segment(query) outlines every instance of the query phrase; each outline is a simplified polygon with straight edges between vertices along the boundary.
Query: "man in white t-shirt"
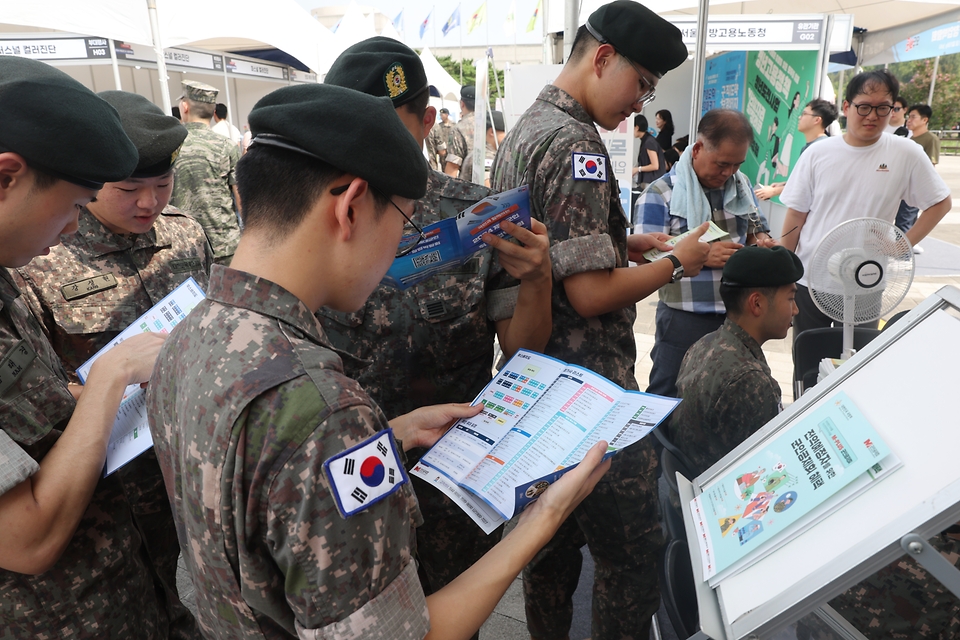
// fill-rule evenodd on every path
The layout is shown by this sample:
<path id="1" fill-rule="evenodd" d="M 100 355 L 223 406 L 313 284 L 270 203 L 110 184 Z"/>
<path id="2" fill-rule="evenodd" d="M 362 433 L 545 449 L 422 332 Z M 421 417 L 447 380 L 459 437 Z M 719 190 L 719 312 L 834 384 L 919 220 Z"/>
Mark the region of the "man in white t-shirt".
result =
<path id="1" fill-rule="evenodd" d="M 789 208 L 783 226 L 782 245 L 796 252 L 803 262 L 806 274 L 799 282 L 796 300 L 800 313 L 794 318 L 794 339 L 804 330 L 832 325 L 832 321 L 817 309 L 810 297 L 807 285 L 810 264 L 818 244 L 829 231 L 842 222 L 859 217 L 875 217 L 894 223 L 901 199 L 917 205 L 924 211 L 906 235 L 914 246 L 929 233 L 951 208 L 950 190 L 940 177 L 920 146 L 897 136 L 883 135 L 899 90 L 899 82 L 886 70 L 859 73 L 848 84 L 842 110 L 847 119 L 846 132 L 812 146 L 801 156 L 780 199 Z"/>

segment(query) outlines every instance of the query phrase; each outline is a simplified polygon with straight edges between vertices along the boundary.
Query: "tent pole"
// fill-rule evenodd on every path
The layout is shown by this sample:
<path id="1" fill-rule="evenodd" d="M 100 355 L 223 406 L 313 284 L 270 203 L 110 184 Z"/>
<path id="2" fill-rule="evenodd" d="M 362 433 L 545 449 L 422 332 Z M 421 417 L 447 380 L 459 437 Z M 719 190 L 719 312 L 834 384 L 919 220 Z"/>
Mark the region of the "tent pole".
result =
<path id="1" fill-rule="evenodd" d="M 110 39 L 108 41 L 108 45 L 110 49 L 111 63 L 115 84 L 115 89 L 121 92 L 122 88 L 121 78 L 119 71 L 118 62 L 115 49 L 114 40 Z"/>
<path id="2" fill-rule="evenodd" d="M 160 37 L 157 13 L 156 0 L 146 0 L 147 4 L 153 41 L 157 62 L 157 67 L 161 92 L 162 106 L 166 113 L 170 114 L 172 110 L 165 59 Z"/>
<path id="3" fill-rule="evenodd" d="M 693 58 L 694 62 L 690 128 L 689 133 L 694 137 L 697 130 L 702 110 L 705 54 L 709 11 L 709 0 L 699 0 L 697 29 L 696 34 L 696 46 Z"/>
<path id="4" fill-rule="evenodd" d="M 227 68 L 225 56 L 224 55 L 223 74 L 227 109 L 228 113 L 228 122 L 232 115 L 236 127 L 239 129 L 238 121 L 234 112 L 231 101 L 230 93 L 229 80 L 227 74 Z"/>
<path id="5" fill-rule="evenodd" d="M 927 104 L 932 107 L 935 87 L 938 71 L 940 57 L 939 55 L 935 58 L 928 97 Z"/>

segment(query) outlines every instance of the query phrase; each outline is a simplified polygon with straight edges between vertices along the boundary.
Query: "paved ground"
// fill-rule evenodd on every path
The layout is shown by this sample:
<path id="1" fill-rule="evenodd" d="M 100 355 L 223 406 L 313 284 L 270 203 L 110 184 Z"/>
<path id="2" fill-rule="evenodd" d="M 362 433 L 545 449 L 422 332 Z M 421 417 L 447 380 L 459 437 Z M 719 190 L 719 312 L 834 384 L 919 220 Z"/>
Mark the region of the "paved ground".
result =
<path id="1" fill-rule="evenodd" d="M 942 156 L 939 173 L 951 188 L 956 210 L 950 213 L 922 244 L 925 252 L 916 257 L 916 275 L 908 294 L 891 317 L 896 311 L 912 308 L 943 286 L 950 285 L 960 288 L 960 157 Z M 518 577 L 501 601 L 493 614 L 481 630 L 480 640 L 523 640 L 527 638 L 521 586 Z M 645 388 L 651 366 L 649 354 L 654 342 L 654 318 L 656 302 L 655 298 L 637 304 L 638 314 L 635 330 L 638 351 L 637 378 L 641 389 Z M 792 402 L 792 357 L 790 351 L 793 337 L 789 334 L 786 339 L 766 343 L 763 348 L 769 364 L 782 389 L 784 404 Z M 574 622 L 570 640 L 581 640 L 590 636 L 590 589 L 593 573 L 593 563 L 584 547 L 584 566 L 575 600 Z M 662 608 L 658 616 L 663 639 L 677 638 Z M 193 604 L 193 588 L 182 571 L 179 582 L 184 601 Z M 796 637 L 789 630 L 777 635 L 777 640 L 787 640 Z"/>

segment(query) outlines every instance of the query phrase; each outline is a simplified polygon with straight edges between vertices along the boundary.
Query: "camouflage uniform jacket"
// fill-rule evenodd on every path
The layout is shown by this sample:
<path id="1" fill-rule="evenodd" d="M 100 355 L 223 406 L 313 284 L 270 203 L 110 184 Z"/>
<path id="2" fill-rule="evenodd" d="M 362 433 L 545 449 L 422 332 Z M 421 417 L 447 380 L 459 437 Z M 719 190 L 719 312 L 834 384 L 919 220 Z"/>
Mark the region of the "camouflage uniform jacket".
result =
<path id="1" fill-rule="evenodd" d="M 449 131 L 447 145 L 447 153 L 445 161 L 461 166 L 472 150 L 474 145 L 474 129 L 475 117 L 474 112 L 466 112 L 461 118 Z"/>
<path id="2" fill-rule="evenodd" d="M 718 330 L 703 337 L 690 348 L 683 360 L 677 380 L 679 395 L 683 400 L 670 418 L 670 429 L 675 445 L 690 458 L 695 468 L 691 470 L 697 475 L 702 473 L 779 413 L 781 409 L 781 389 L 772 375 L 759 343 L 729 317 Z"/>
<path id="3" fill-rule="evenodd" d="M 72 381 L 77 382 L 75 370 L 140 316 L 189 277 L 193 277 L 204 291 L 213 257 L 202 228 L 196 221 L 169 205 L 158 218 L 150 231 L 143 234 L 117 234 L 106 228 L 95 216 L 85 209 L 80 213 L 78 233 L 63 238 L 63 244 L 51 248 L 50 255 L 38 257 L 16 272 L 17 281 L 31 310 L 40 321 L 57 354 L 69 372 Z"/>
<path id="4" fill-rule="evenodd" d="M 41 639 L 78 638 L 162 638 L 160 615 L 154 587 L 142 559 L 140 539 L 118 482 L 113 478 L 100 479 L 90 503 L 64 553 L 50 571 L 34 576 L 0 569 L 0 635 L 5 637 Z M 67 388 L 66 373 L 40 327 L 20 297 L 20 293 L 7 270 L 0 268 L 0 495 L 7 492 L 37 472 L 39 463 L 51 448 L 70 419 L 76 403 Z"/>
<path id="5" fill-rule="evenodd" d="M 484 179 L 489 180 L 490 172 L 494 158 L 495 158 L 497 149 L 493 147 L 487 141 L 485 148 Z M 460 180 L 472 181 L 473 167 L 473 154 L 472 152 L 465 158 L 461 167 L 460 176 Z"/>
<path id="6" fill-rule="evenodd" d="M 344 359 L 344 373 L 358 381 L 365 390 L 391 418 L 429 404 L 471 401 L 491 378 L 495 321 L 512 316 L 518 288 L 509 286 L 509 277 L 498 265 L 491 250 L 476 253 L 466 264 L 456 266 L 404 291 L 380 284 L 359 312 L 349 314 L 322 308 L 318 315 L 333 346 L 356 357 Z M 429 172 L 426 196 L 417 202 L 413 220 L 422 226 L 453 216 L 492 192 L 488 189 L 435 172 Z"/>
<path id="7" fill-rule="evenodd" d="M 609 159 L 596 127 L 584 108 L 566 92 L 549 84 L 505 138 L 496 155 L 491 174 L 491 185 L 495 191 L 502 191 L 529 183 L 532 214 L 549 228 L 554 281 L 552 298 L 553 331 L 544 353 L 589 368 L 628 389 L 639 389 L 634 374 L 636 349 L 633 327 L 637 312 L 634 305 L 595 317 L 585 318 L 578 314 L 566 296 L 563 281 L 566 277 L 583 272 L 627 266 L 626 228 L 627 220 L 619 201 L 619 187 L 609 167 Z M 607 171 L 606 179 L 601 181 L 579 179 L 575 176 L 572 158 L 579 153 L 603 155 Z"/>
<path id="8" fill-rule="evenodd" d="M 438 124 L 432 128 L 425 141 L 428 160 L 431 168 L 435 170 L 442 169 L 438 163 L 438 155 L 441 150 L 446 150 L 446 138 L 447 140 L 446 130 Z"/>
<path id="9" fill-rule="evenodd" d="M 421 638 L 428 629 L 426 606 L 412 560 L 413 530 L 419 515 L 409 484 L 349 518 L 341 517 L 323 466 L 324 461 L 388 427 L 384 416 L 357 383 L 343 375 L 339 356 L 328 344 L 318 321 L 299 299 L 278 285 L 246 273 L 214 265 L 207 298 L 175 330 L 163 348 L 148 391 L 148 415 L 180 534 L 183 555 L 196 587 L 197 617 L 206 638 L 305 638 Z"/>
<path id="10" fill-rule="evenodd" d="M 212 246 L 215 258 L 232 256 L 239 240 L 240 231 L 238 219 L 235 213 L 231 187 L 236 184 L 235 169 L 240 156 L 239 147 L 230 140 L 210 130 L 206 123 L 185 123 L 188 135 L 182 146 L 174 168 L 174 185 L 170 203 L 198 220 L 206 232 Z"/>

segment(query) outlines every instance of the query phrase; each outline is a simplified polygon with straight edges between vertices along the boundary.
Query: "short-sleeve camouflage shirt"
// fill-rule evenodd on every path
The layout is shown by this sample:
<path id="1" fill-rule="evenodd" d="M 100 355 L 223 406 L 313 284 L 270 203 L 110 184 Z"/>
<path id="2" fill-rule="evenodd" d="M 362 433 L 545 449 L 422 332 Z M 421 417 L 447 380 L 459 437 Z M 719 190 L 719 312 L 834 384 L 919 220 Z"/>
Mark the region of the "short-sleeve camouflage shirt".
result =
<path id="1" fill-rule="evenodd" d="M 609 158 L 595 125 L 583 106 L 561 89 L 548 84 L 507 135 L 498 150 L 491 172 L 491 186 L 498 192 L 529 183 L 532 213 L 549 228 L 554 280 L 552 300 L 553 331 L 544 353 L 589 368 L 628 389 L 638 389 L 634 374 L 636 350 L 633 328 L 637 310 L 632 306 L 587 319 L 578 314 L 566 296 L 562 279 L 578 273 L 627 266 L 626 229 L 627 221 L 619 200 L 619 188 L 610 168 Z M 575 170 L 574 162 L 589 157 L 604 173 L 601 180 L 596 172 L 586 179 Z"/>
<path id="2" fill-rule="evenodd" d="M 465 112 L 460 119 L 449 131 L 447 145 L 447 153 L 445 161 L 461 166 L 465 160 L 473 150 L 474 142 L 474 136 L 475 116 L 474 112 Z M 461 169 L 461 176 L 464 175 Z"/>
<path id="3" fill-rule="evenodd" d="M 42 639 L 123 637 L 157 639 L 163 637 L 161 616 L 154 587 L 142 558 L 142 548 L 127 503 L 115 477 L 100 479 L 90 503 L 64 553 L 51 569 L 37 576 L 0 569 L 0 627 L 4 637 Z M 7 269 L 0 268 L 0 428 L 5 437 L 0 438 L 0 455 L 4 468 L 0 491 L 5 493 L 31 476 L 68 423 L 76 404 L 67 387 L 66 373 L 23 300 Z M 5 472 L 12 470 L 16 473 L 8 477 Z"/>
<path id="4" fill-rule="evenodd" d="M 174 166 L 174 185 L 170 203 L 200 222 L 208 237 L 216 259 L 232 256 L 239 240 L 240 232 L 238 218 L 235 212 L 231 187 L 236 184 L 235 169 L 240 156 L 238 146 L 229 139 L 213 131 L 204 123 L 185 123 L 188 133 Z"/>
<path id="5" fill-rule="evenodd" d="M 150 231 L 143 234 L 117 234 L 106 228 L 95 216 L 85 209 L 80 213 L 78 233 L 67 237 L 46 256 L 40 256 L 17 270 L 16 275 L 30 309 L 41 322 L 47 335 L 73 381 L 77 381 L 75 370 L 101 348 L 189 277 L 193 277 L 202 289 L 206 289 L 212 255 L 203 230 L 197 222 L 169 205 L 158 218 Z"/>
<path id="6" fill-rule="evenodd" d="M 214 265 L 207 298 L 172 333 L 162 351 L 148 391 L 148 414 L 178 525 L 184 558 L 196 586 L 197 619 L 206 637 L 227 639 L 309 637 L 421 638 L 428 629 L 426 605 L 412 559 L 414 527 L 420 516 L 409 484 L 347 519 L 339 513 L 323 462 L 388 427 L 383 414 L 356 382 L 343 375 L 340 357 L 329 345 L 317 319 L 295 296 L 278 285 L 253 275 Z"/>

